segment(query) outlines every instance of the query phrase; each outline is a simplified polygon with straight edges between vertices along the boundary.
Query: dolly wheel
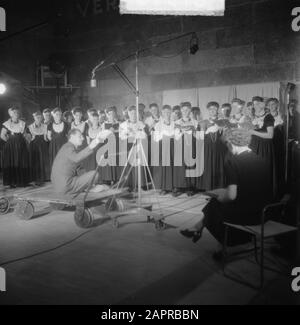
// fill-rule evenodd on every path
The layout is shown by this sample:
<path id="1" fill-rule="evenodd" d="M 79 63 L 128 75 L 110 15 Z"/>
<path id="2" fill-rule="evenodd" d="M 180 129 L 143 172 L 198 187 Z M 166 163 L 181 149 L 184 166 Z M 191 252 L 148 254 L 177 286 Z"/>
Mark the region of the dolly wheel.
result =
<path id="1" fill-rule="evenodd" d="M 7 198 L 3 197 L 1 197 L 0 200 L 0 215 L 6 214 L 9 210 L 10 206 L 10 202 Z"/>
<path id="2" fill-rule="evenodd" d="M 119 228 L 119 224 L 120 225 L 118 220 L 116 219 L 118 218 L 115 218 L 112 220 L 113 224 L 114 229 L 115 228 Z"/>
<path id="3" fill-rule="evenodd" d="M 91 227 L 93 224 L 94 219 L 93 215 L 89 209 L 87 208 L 77 208 L 75 211 L 74 216 L 74 220 L 77 226 L 84 229 Z"/>
<path id="4" fill-rule="evenodd" d="M 17 204 L 17 206 L 15 212 L 18 217 L 23 220 L 29 220 L 33 217 L 34 213 L 34 207 L 32 203 L 28 201 L 19 201 Z"/>
<path id="5" fill-rule="evenodd" d="M 157 231 L 164 230 L 166 228 L 166 224 L 161 220 L 157 220 L 156 222 L 155 220 L 155 228 Z"/>

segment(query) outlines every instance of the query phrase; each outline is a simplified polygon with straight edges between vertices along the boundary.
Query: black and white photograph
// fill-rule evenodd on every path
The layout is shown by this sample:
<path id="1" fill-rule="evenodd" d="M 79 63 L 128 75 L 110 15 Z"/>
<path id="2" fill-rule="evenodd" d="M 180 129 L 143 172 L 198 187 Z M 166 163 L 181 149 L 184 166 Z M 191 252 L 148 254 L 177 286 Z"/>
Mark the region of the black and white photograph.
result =
<path id="1" fill-rule="evenodd" d="M 98 306 L 97 320 L 121 320 L 131 323 L 140 320 L 201 320 L 203 305 L 300 305 L 300 2 L 293 0 L 51 0 L 0 0 L 0 305 Z"/>

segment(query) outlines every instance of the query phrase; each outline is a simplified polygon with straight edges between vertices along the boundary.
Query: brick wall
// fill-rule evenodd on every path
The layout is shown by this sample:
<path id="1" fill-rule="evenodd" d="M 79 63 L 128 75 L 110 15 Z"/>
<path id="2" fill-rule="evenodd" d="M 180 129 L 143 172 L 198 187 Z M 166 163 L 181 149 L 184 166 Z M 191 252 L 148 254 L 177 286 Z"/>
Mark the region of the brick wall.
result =
<path id="1" fill-rule="evenodd" d="M 188 53 L 190 37 L 171 42 L 144 53 L 140 60 L 140 69 L 141 91 L 156 96 L 163 90 L 275 81 L 300 81 L 300 60 L 298 55 L 300 48 L 300 33 L 293 32 L 291 28 L 291 9 L 299 5 L 299 1 L 285 0 L 226 0 L 225 17 L 198 17 L 140 16 L 126 15 L 119 17 L 114 0 L 91 0 L 73 1 L 69 0 L 61 2 L 52 2 L 55 10 L 59 9 L 59 18 L 50 19 L 51 24 L 46 28 L 7 42 L 0 56 L 3 66 L 16 78 L 29 83 L 34 83 L 36 62 L 46 60 L 50 53 L 61 52 L 68 57 L 70 81 L 73 85 L 84 85 L 90 78 L 91 69 L 100 61 L 109 57 L 107 62 L 116 61 L 139 49 L 148 47 L 157 42 L 191 32 L 196 32 L 199 39 L 199 50 L 195 56 Z M 71 102 L 86 105 L 104 102 L 120 103 L 130 92 L 113 69 L 107 69 L 96 74 L 101 88 L 89 90 L 85 87 L 72 96 Z M 119 65 L 134 82 L 134 60 L 127 60 Z"/>

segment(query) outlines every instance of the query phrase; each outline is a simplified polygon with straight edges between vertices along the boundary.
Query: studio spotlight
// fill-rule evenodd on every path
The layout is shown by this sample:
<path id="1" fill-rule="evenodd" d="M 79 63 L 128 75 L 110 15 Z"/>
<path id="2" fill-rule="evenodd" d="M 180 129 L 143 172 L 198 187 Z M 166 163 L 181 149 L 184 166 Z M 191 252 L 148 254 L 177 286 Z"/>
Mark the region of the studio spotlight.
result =
<path id="1" fill-rule="evenodd" d="M 0 95 L 2 95 L 6 93 L 7 88 L 5 84 L 1 83 L 0 84 Z"/>
<path id="2" fill-rule="evenodd" d="M 192 37 L 190 41 L 190 54 L 195 55 L 199 49 L 199 41 L 196 33 L 193 33 Z"/>

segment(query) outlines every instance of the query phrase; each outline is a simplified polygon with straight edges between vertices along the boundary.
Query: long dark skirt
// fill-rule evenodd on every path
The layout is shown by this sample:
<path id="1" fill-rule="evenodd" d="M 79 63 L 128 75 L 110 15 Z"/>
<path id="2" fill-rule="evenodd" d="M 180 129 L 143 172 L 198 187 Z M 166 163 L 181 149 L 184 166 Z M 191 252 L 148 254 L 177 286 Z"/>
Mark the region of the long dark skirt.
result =
<path id="1" fill-rule="evenodd" d="M 30 144 L 29 149 L 30 158 L 31 176 L 31 181 L 38 182 L 42 183 L 50 179 L 50 171 L 49 154 L 49 150 L 48 143 L 44 139 L 44 135 L 37 135 L 34 139 Z"/>
<path id="2" fill-rule="evenodd" d="M 204 225 L 209 231 L 212 235 L 219 243 L 223 244 L 224 241 L 225 229 L 223 222 L 225 222 L 242 225 L 259 224 L 259 216 L 256 220 L 252 220 L 249 223 L 249 218 L 244 218 L 243 214 L 234 212 L 232 208 L 231 208 L 225 204 L 221 203 L 215 199 L 211 199 L 209 203 L 205 206 L 203 210 L 204 216 Z M 237 229 L 229 228 L 227 246 L 233 246 L 247 243 L 251 240 L 251 236 L 248 234 Z"/>
<path id="3" fill-rule="evenodd" d="M 166 163 L 163 163 L 162 155 L 163 153 L 163 145 L 161 140 L 159 143 L 159 166 L 153 166 L 152 168 L 152 172 L 154 184 L 156 189 L 160 189 L 166 191 L 172 191 L 174 188 L 173 176 L 174 170 L 174 139 L 172 138 L 168 141 L 170 141 L 169 155 L 170 163 L 169 165 L 166 165 Z"/>
<path id="4" fill-rule="evenodd" d="M 3 158 L 4 154 L 3 156 L 4 151 L 5 141 L 0 138 L 0 171 L 2 174 L 3 170 Z"/>
<path id="5" fill-rule="evenodd" d="M 29 154 L 27 144 L 22 134 L 14 134 L 16 135 L 11 135 L 7 142 L 5 143 L 3 151 L 3 185 L 21 186 L 19 187 L 26 186 L 30 181 L 30 175 Z"/>
<path id="6" fill-rule="evenodd" d="M 268 165 L 268 169 L 270 172 L 270 178 L 272 181 L 273 195 L 275 198 L 277 191 L 277 181 L 276 174 L 275 157 L 273 141 L 272 139 L 264 139 L 257 136 L 253 135 L 251 139 L 250 147 L 254 153 L 255 153 L 266 161 Z"/>
<path id="7" fill-rule="evenodd" d="M 196 188 L 200 190 L 210 190 L 223 187 L 226 181 L 225 176 L 224 168 L 225 162 L 228 152 L 228 150 L 225 144 L 222 140 L 222 138 L 219 132 L 211 133 L 205 135 L 204 142 L 204 171 L 202 175 L 197 179 L 196 184 Z"/>
<path id="8" fill-rule="evenodd" d="M 112 159 L 117 163 L 113 166 L 108 164 L 107 165 L 102 167 L 101 170 L 101 178 L 103 182 L 110 183 L 115 183 L 119 180 L 120 174 L 122 169 L 119 166 L 119 161 L 118 157 L 119 149 L 119 137 L 117 133 L 114 133 L 114 134 L 116 140 L 116 144 L 115 151 L 113 154 L 116 156 Z M 104 145 L 106 145 L 107 144 L 109 140 L 105 140 Z M 105 157 L 107 160 L 108 154 L 108 153 L 107 152 Z"/>
<path id="9" fill-rule="evenodd" d="M 137 190 L 139 184 L 138 183 L 138 172 L 139 168 L 133 163 L 137 161 L 135 157 L 140 157 L 141 153 L 137 153 L 136 149 L 134 148 L 132 152 L 131 151 L 133 145 L 132 143 L 128 143 L 127 147 L 128 157 L 131 152 L 131 157 L 127 165 L 128 166 L 120 166 L 118 174 L 120 179 L 122 173 L 122 180 L 120 180 L 120 185 L 128 187 L 133 190 Z M 149 176 L 147 170 L 147 166 L 141 165 L 140 169 L 140 173 L 141 179 L 140 185 L 145 188 L 147 185 L 147 181 Z"/>
<path id="10" fill-rule="evenodd" d="M 176 151 L 174 147 L 174 158 L 173 177 L 173 182 L 174 188 L 176 188 L 184 191 L 185 190 L 189 190 L 193 188 L 195 184 L 194 183 L 194 178 L 188 177 L 187 176 L 187 170 L 193 168 L 193 166 L 187 166 L 185 159 L 185 151 L 194 151 L 193 149 L 193 145 L 195 140 L 194 137 L 189 137 L 188 140 L 183 135 L 181 142 L 182 140 L 182 148 L 181 146 L 182 154 L 181 159 L 177 159 L 175 156 L 176 154 L 177 156 Z M 178 141 L 179 140 L 174 140 L 174 146 L 177 146 L 178 149 L 180 145 Z"/>
<path id="11" fill-rule="evenodd" d="M 49 152 L 50 166 L 52 167 L 53 162 L 58 152 L 61 148 L 67 141 L 67 137 L 62 133 L 59 134 L 55 133 L 54 133 L 49 145 Z"/>
<path id="12" fill-rule="evenodd" d="M 279 125 L 274 128 L 274 133 L 273 142 L 274 150 L 275 166 L 277 182 L 277 194 L 278 198 L 282 197 L 285 192 L 285 181 L 284 177 L 285 173 L 285 155 L 284 132 L 283 125 Z"/>

